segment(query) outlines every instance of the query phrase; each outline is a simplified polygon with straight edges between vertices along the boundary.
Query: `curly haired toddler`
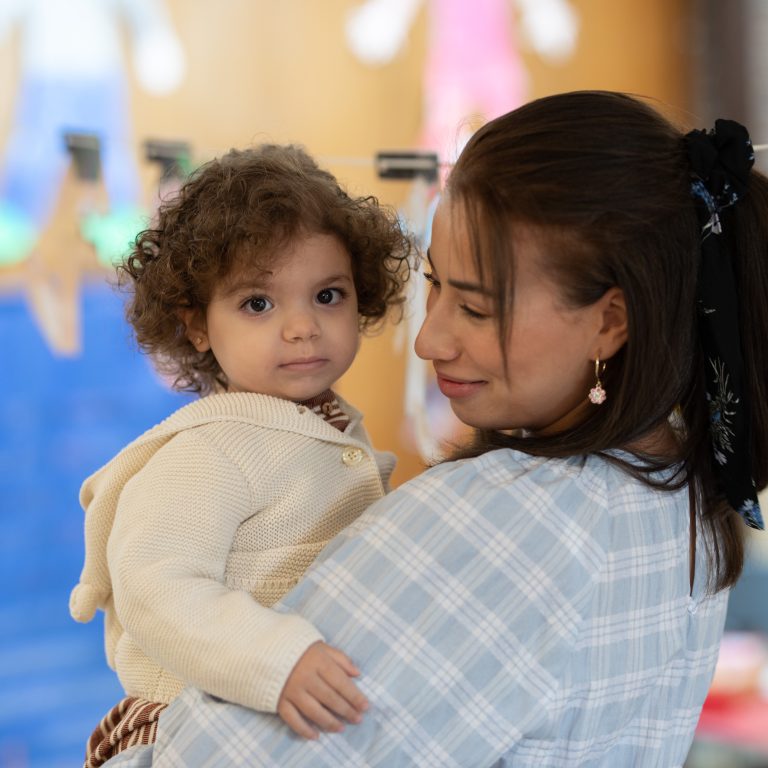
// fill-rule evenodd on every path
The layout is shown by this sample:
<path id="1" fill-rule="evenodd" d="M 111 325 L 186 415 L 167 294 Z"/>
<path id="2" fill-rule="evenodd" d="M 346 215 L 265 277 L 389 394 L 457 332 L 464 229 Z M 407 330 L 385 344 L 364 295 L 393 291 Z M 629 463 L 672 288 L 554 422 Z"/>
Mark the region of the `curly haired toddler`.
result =
<path id="1" fill-rule="evenodd" d="M 156 224 L 139 234 L 118 275 L 131 294 L 126 312 L 139 345 L 178 389 L 202 395 L 132 442 L 83 484 L 80 500 L 85 510 L 86 562 L 69 604 L 74 619 L 90 622 L 98 608 L 104 610 L 107 661 L 115 669 L 127 695 L 104 719 L 89 741 L 86 764 L 94 767 L 129 745 L 153 741 L 159 713 L 187 684 L 258 710 L 278 713 L 297 733 L 313 739 L 319 730 L 341 731 L 344 721 L 358 722 L 368 703 L 352 681 L 359 671 L 344 653 L 325 644 L 318 630 L 302 617 L 270 609 L 296 582 L 324 545 L 386 491 L 395 457 L 374 451 L 356 410 L 331 389 L 355 359 L 361 331 L 379 323 L 401 300 L 412 245 L 394 213 L 370 197 L 352 198 L 299 147 L 266 145 L 230 153 L 201 167 L 159 211 Z"/>

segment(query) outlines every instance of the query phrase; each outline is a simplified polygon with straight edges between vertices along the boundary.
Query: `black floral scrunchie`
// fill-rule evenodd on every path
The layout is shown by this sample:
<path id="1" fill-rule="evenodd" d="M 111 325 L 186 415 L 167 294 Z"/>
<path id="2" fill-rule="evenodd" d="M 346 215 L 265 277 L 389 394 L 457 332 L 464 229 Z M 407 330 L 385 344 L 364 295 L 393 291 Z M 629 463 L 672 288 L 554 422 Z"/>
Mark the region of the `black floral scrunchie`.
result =
<path id="1" fill-rule="evenodd" d="M 721 248 L 722 212 L 736 203 L 747 191 L 749 173 L 754 161 L 753 148 L 746 128 L 735 121 L 718 119 L 712 131 L 693 130 L 684 137 L 692 171 L 691 195 L 695 198 L 702 228 L 701 255 L 698 295 L 700 337 L 706 361 L 706 391 L 710 414 L 710 431 L 718 481 L 728 502 L 752 528 L 763 529 L 764 525 L 750 468 L 750 412 L 745 380 L 738 321 L 738 299 L 731 254 L 727 249 Z"/>

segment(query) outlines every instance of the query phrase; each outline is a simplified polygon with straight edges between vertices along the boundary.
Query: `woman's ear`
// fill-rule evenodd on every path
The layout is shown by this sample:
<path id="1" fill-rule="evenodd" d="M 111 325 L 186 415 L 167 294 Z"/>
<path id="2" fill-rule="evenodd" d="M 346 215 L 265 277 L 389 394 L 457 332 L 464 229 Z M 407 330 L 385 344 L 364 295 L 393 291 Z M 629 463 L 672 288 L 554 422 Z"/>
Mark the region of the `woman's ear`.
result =
<path id="1" fill-rule="evenodd" d="M 597 348 L 595 356 L 603 360 L 609 359 L 619 351 L 627 341 L 628 335 L 628 323 L 626 301 L 623 291 L 619 288 L 614 286 L 607 291 L 597 302 L 597 307 L 601 324 L 597 337 Z"/>
<path id="2" fill-rule="evenodd" d="M 204 313 L 201 309 L 183 308 L 178 310 L 178 315 L 185 327 L 186 331 L 186 336 L 190 342 L 198 352 L 204 352 L 210 350 L 210 344 L 208 339 Z"/>

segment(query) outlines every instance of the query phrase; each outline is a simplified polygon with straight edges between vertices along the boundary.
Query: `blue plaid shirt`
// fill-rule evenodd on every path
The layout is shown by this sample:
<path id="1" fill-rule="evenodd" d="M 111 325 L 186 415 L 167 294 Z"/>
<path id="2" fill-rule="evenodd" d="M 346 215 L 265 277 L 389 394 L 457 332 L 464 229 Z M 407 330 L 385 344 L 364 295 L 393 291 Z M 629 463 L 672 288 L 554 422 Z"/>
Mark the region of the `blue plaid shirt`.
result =
<path id="1" fill-rule="evenodd" d="M 435 466 L 378 502 L 327 547 L 300 585 L 285 598 L 279 609 L 298 612 L 315 623 L 330 643 L 344 650 L 361 668 L 360 686 L 372 704 L 361 725 L 348 725 L 343 734 L 324 734 L 315 742 L 299 739 L 274 715 L 259 714 L 188 688 L 163 714 L 155 747 L 136 747 L 111 760 L 110 766 L 171 768 L 234 765 L 295 767 L 428 766 L 532 766 L 682 766 L 715 668 L 728 595 L 706 595 L 707 564 L 700 544 L 693 595 L 689 583 L 689 516 L 687 491 L 663 492 L 648 487 L 600 457 L 551 460 L 502 449 L 474 459 Z"/>

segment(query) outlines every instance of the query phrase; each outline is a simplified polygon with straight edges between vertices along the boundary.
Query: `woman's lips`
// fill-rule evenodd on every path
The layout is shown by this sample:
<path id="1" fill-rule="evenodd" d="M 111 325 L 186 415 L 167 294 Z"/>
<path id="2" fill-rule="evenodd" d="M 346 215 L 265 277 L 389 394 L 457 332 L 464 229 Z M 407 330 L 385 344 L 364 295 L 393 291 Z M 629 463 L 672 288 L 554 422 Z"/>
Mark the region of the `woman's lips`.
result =
<path id="1" fill-rule="evenodd" d="M 477 381 L 466 381 L 454 379 L 438 374 L 437 379 L 438 387 L 443 394 L 450 399 L 465 397 L 475 393 L 487 383 L 481 380 Z"/>

